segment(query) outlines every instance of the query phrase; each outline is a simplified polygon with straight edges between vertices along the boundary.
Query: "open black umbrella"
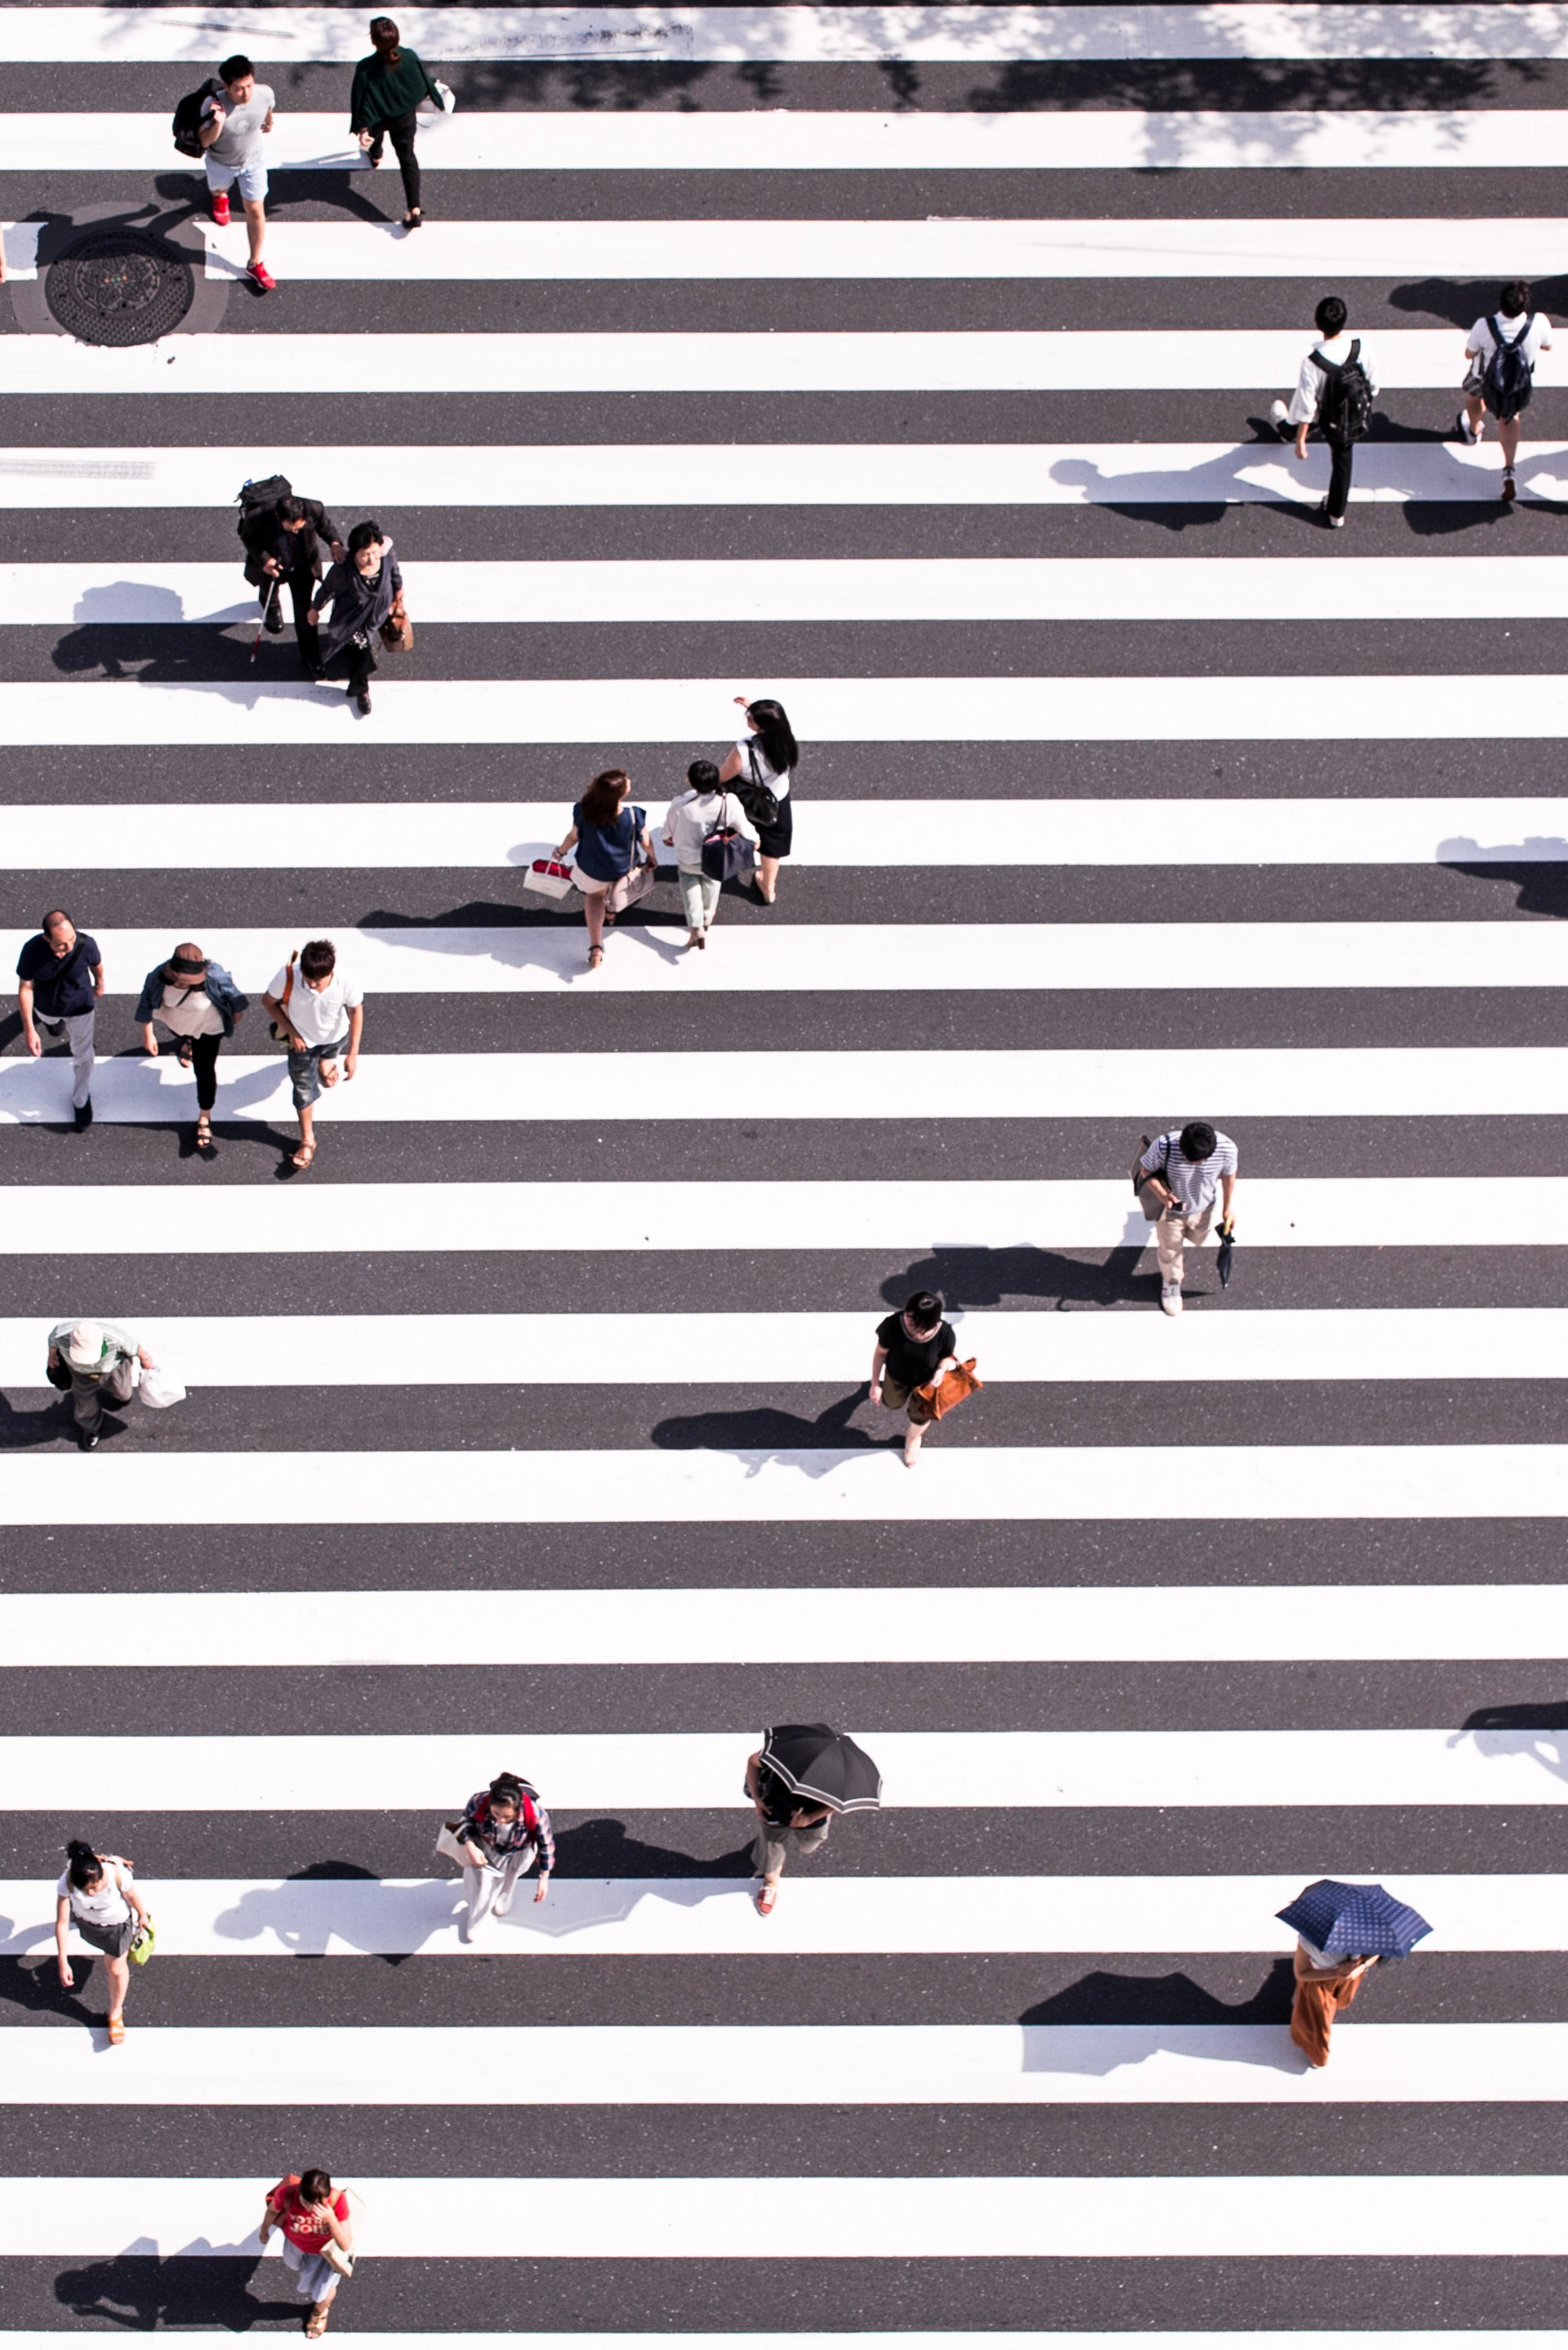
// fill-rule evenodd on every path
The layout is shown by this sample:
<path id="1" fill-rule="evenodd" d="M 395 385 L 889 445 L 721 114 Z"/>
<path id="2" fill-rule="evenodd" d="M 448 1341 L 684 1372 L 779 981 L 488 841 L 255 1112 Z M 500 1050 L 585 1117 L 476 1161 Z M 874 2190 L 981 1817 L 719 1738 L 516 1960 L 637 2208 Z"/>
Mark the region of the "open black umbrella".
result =
<path id="1" fill-rule="evenodd" d="M 764 1731 L 761 1761 L 791 1792 L 809 1802 L 826 1804 L 836 1813 L 879 1808 L 881 1775 L 872 1760 L 850 1738 L 822 1723 L 778 1725 Z"/>
<path id="2" fill-rule="evenodd" d="M 1220 1243 L 1218 1262 L 1219 1277 L 1222 1287 L 1228 1287 L 1231 1281 L 1235 1243 L 1233 1222 L 1220 1225 Z"/>

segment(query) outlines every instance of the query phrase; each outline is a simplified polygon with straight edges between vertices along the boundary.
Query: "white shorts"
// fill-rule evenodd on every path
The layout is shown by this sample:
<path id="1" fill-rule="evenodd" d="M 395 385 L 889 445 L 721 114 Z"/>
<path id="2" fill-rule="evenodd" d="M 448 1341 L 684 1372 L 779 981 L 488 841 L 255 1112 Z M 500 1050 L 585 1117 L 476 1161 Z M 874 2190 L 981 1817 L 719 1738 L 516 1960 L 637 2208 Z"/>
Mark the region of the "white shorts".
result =
<path id="1" fill-rule="evenodd" d="M 207 182 L 210 190 L 215 193 L 226 193 L 237 182 L 241 199 L 249 202 L 265 202 L 268 192 L 268 177 L 266 166 L 259 162 L 238 167 L 224 164 L 217 161 L 209 151 L 204 159 Z"/>

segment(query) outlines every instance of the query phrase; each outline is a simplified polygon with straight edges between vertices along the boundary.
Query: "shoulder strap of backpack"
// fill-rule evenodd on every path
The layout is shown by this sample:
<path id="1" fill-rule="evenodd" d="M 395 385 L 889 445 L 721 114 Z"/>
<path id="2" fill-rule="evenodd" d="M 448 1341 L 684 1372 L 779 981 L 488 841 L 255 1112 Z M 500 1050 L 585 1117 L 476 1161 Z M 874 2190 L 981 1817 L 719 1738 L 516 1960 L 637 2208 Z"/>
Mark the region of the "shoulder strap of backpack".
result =
<path id="1" fill-rule="evenodd" d="M 1360 360 L 1361 348 L 1360 338 L 1353 338 L 1350 351 L 1345 364 L 1346 368 L 1358 365 Z"/>

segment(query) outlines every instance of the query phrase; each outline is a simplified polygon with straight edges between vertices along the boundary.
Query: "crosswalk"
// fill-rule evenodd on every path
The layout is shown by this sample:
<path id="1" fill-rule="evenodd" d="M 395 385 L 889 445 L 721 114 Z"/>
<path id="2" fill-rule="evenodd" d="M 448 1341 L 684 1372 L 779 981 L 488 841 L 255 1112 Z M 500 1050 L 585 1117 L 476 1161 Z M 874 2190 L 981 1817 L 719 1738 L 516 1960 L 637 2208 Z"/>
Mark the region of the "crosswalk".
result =
<path id="1" fill-rule="evenodd" d="M 16 942 L 61 902 L 104 954 L 92 1129 L 72 1130 L 68 1059 L 0 1029 L 0 1804 L 2 2350 L 128 2324 L 209 2344 L 298 2326 L 302 2304 L 254 2228 L 272 2180 L 318 2161 L 352 2189 L 361 2262 L 331 2321 L 378 2350 L 524 2338 L 536 2350 L 975 2350 L 1002 2334 L 1036 2349 L 1533 2349 L 1561 2343 L 1568 1610 L 1564 958 L 1568 399 L 1544 359 L 1507 510 L 1496 444 L 1453 438 L 1466 329 L 1515 272 L 1555 307 L 1568 229 L 1568 6 L 1214 4 L 429 7 L 400 21 L 459 105 L 420 127 L 429 224 L 411 235 L 346 130 L 365 18 L 348 8 L 0 5 L 0 890 Z M 761 692 L 783 701 L 805 746 L 777 906 L 732 891 L 691 955 L 670 868 L 589 971 L 581 917 L 525 887 L 596 767 L 624 764 L 652 818 Z M 240 484 L 272 472 L 397 540 L 417 635 L 362 720 L 257 629 L 231 524 Z M 759 1916 L 742 1773 L 764 1723 L 823 1718 L 853 1732 L 884 1773 L 883 1811 L 845 1819 Z M 1435 1929 L 1407 1964 L 1379 1968 L 1314 2074 L 1289 2041 L 1290 1898 L 1320 1876 L 1386 1879 Z M 200 288 L 202 330 L 108 349 L 42 324 L 63 229 L 115 214 L 173 230 Z M 236 47 L 278 88 L 265 304 L 168 140 L 174 101 Z M 1331 286 L 1350 298 L 1383 387 L 1345 538 L 1314 528 L 1327 452 L 1298 463 L 1266 422 Z M 1203 1115 L 1241 1146 L 1235 1278 L 1200 1253 L 1168 1319 L 1127 1172 L 1139 1136 Z M 367 986 L 364 1057 L 321 1106 L 317 1162 L 294 1177 L 288 1084 L 258 999 L 290 951 L 325 934 Z M 54 1880 L 72 1835 L 133 1858 L 159 1933 L 111 2049 L 99 1961 L 55 1975 Z M 220 1058 L 215 1159 L 189 1157 L 193 1077 L 138 1044 L 141 978 L 187 937 L 230 969 L 253 1006 Z M 472 1937 L 437 1828 L 504 1765 L 526 1772 L 553 1814 L 557 1871 Z M 929 1284 L 986 1383 L 909 1469 L 866 1387 L 877 1321 Z M 43 1370 L 47 1329 L 79 1313 L 122 1323 L 192 1390 L 80 1454 Z"/>

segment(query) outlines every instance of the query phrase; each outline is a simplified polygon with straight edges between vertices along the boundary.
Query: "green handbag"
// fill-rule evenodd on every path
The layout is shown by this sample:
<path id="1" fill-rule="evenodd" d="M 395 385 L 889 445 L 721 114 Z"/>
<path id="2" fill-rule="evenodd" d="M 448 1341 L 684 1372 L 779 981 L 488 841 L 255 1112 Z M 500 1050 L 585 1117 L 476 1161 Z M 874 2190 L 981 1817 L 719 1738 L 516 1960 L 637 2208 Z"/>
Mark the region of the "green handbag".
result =
<path id="1" fill-rule="evenodd" d="M 131 1964 L 145 1965 L 153 1954 L 156 1945 L 156 1930 L 153 1919 L 150 1913 L 146 1918 L 140 1933 L 128 1953 Z"/>

